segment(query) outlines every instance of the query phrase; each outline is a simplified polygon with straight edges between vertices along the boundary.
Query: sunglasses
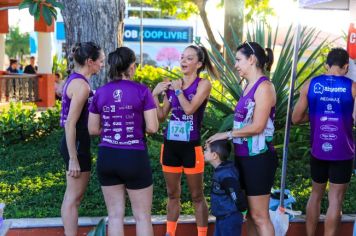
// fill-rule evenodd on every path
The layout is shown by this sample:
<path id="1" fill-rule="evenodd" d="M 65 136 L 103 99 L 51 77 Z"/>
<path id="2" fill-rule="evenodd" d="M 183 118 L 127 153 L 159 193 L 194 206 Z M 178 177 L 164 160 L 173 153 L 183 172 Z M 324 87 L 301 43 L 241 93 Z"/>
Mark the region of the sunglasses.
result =
<path id="1" fill-rule="evenodd" d="M 252 51 L 254 55 L 255 53 L 255 51 L 251 45 L 248 41 L 245 41 L 244 44 L 247 44 L 250 48 Z"/>

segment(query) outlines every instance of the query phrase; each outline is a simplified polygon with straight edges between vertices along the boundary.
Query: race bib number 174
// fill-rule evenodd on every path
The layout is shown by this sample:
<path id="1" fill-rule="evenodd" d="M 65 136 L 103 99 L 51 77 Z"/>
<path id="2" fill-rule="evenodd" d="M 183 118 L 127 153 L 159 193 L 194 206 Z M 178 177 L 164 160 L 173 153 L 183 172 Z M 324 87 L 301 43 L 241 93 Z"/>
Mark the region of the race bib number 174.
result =
<path id="1" fill-rule="evenodd" d="M 167 138 L 168 140 L 183 141 L 189 141 L 190 139 L 190 126 L 191 126 L 190 122 L 182 121 L 175 121 L 171 120 L 168 124 Z"/>

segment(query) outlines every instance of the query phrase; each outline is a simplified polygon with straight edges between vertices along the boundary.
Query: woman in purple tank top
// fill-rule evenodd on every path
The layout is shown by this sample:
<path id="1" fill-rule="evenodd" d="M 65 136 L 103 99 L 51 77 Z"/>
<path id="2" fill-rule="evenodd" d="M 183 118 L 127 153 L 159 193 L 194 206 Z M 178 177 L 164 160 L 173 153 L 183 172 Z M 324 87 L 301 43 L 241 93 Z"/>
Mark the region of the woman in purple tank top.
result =
<path id="1" fill-rule="evenodd" d="M 136 70 L 136 59 L 134 51 L 126 47 L 121 47 L 108 54 L 109 74 L 109 82 L 97 90 L 89 109 L 89 134 L 94 135 L 100 135 L 101 139 L 98 150 L 97 173 L 107 208 L 109 218 L 108 231 L 109 236 L 124 236 L 124 223 L 126 191 L 130 200 L 132 210 L 136 223 L 136 235 L 154 236 L 151 221 L 151 211 L 153 190 L 152 181 L 152 172 L 148 155 L 145 134 L 157 132 L 159 126 L 155 102 L 148 87 L 132 80 Z"/>
<path id="2" fill-rule="evenodd" d="M 273 85 L 264 74 L 265 70 L 269 71 L 273 62 L 273 52 L 268 48 L 264 50 L 257 42 L 246 42 L 237 48 L 235 67 L 241 77 L 247 80 L 247 84 L 241 97 L 235 109 L 234 127 L 231 131 L 215 134 L 207 140 L 207 144 L 216 140 L 233 139 L 235 152 L 235 164 L 240 174 L 240 179 L 241 185 L 247 195 L 249 210 L 247 216 L 247 227 L 249 235 L 274 235 L 274 229 L 271 221 L 269 217 L 269 207 L 270 191 L 273 184 L 275 172 L 277 167 L 277 160 L 272 143 L 274 128 L 273 124 L 274 118 L 276 99 L 276 93 Z"/>
<path id="3" fill-rule="evenodd" d="M 70 64 L 69 68 L 74 70 L 68 78 L 63 88 L 61 117 L 60 124 L 64 129 L 65 133 L 62 139 L 60 150 L 65 162 L 67 174 L 66 177 L 67 184 L 61 210 L 62 219 L 66 236 L 77 236 L 78 208 L 87 186 L 90 176 L 91 165 L 90 144 L 90 138 L 87 127 L 88 117 L 88 102 L 92 94 L 88 81 L 92 74 L 98 73 L 104 64 L 104 54 L 100 47 L 91 42 L 85 42 L 83 43 L 77 43 L 72 49 L 70 57 L 69 55 Z"/>
<path id="4" fill-rule="evenodd" d="M 208 218 L 208 209 L 203 192 L 203 183 L 204 159 L 202 149 L 200 142 L 200 130 L 204 112 L 211 89 L 210 81 L 199 78 L 199 74 L 206 66 L 210 73 L 216 77 L 216 73 L 205 48 L 191 45 L 187 47 L 182 54 L 180 62 L 183 78 L 172 82 L 160 82 L 153 91 L 153 94 L 157 108 L 158 118 L 161 122 L 165 120 L 171 110 L 171 116 L 167 125 L 164 137 L 164 143 L 161 149 L 161 162 L 166 184 L 168 197 L 167 212 L 167 226 L 166 235 L 174 236 L 180 211 L 181 177 L 183 171 L 186 175 L 187 181 L 195 210 L 198 234 L 200 236 L 204 236 L 207 234 Z M 162 108 L 158 97 L 160 94 L 164 95 Z"/>

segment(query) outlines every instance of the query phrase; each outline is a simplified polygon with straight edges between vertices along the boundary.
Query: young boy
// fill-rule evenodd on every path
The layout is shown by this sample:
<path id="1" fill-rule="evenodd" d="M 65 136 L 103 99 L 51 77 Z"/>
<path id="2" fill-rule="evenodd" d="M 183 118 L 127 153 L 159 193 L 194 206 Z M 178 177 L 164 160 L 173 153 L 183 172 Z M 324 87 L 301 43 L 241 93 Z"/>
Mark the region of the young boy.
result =
<path id="1" fill-rule="evenodd" d="M 245 212 L 247 208 L 247 205 L 245 197 L 241 190 L 239 182 L 239 175 L 233 163 L 227 160 L 231 151 L 231 146 L 229 142 L 225 140 L 218 140 L 206 145 L 205 148 L 204 155 L 205 161 L 211 164 L 215 169 L 212 181 L 211 196 L 211 209 L 212 213 L 216 218 L 214 236 L 236 236 L 241 235 L 241 231 L 243 220 L 243 216 L 241 212 Z"/>

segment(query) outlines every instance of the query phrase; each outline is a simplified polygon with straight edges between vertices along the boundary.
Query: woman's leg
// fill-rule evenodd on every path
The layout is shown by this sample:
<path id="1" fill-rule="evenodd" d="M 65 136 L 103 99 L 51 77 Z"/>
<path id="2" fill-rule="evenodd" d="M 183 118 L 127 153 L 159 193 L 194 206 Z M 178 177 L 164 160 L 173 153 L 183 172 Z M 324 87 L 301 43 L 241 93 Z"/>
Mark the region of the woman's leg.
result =
<path id="1" fill-rule="evenodd" d="M 67 175 L 66 176 L 67 185 L 61 208 L 61 215 L 64 227 L 65 236 L 77 236 L 78 220 L 78 208 L 82 199 L 89 181 L 90 176 L 90 172 L 82 172 L 78 178 L 74 178 Z"/>
<path id="2" fill-rule="evenodd" d="M 270 196 L 268 193 L 267 195 L 253 196 L 248 196 L 249 213 L 248 216 L 248 235 L 256 235 L 256 231 L 258 236 L 274 236 L 275 234 L 273 225 L 270 219 L 269 212 L 269 202 Z"/>
<path id="3" fill-rule="evenodd" d="M 195 209 L 195 213 L 197 225 L 199 227 L 207 227 L 208 225 L 208 210 L 207 203 L 204 196 L 203 187 L 203 173 L 198 173 L 200 174 L 187 174 L 186 176 L 189 189 L 189 190 L 191 194 L 193 204 Z"/>
<path id="4" fill-rule="evenodd" d="M 168 198 L 167 209 L 167 221 L 170 221 L 175 222 L 178 220 L 180 212 L 180 206 L 181 186 L 181 173 L 173 173 L 163 172 L 164 174 L 166 185 Z"/>
<path id="5" fill-rule="evenodd" d="M 127 190 L 130 199 L 134 217 L 136 221 L 136 235 L 139 236 L 153 236 L 153 231 L 151 219 L 152 198 L 153 192 L 153 187 L 151 184 L 151 186 L 141 189 L 136 190 L 128 189 Z"/>
<path id="6" fill-rule="evenodd" d="M 122 183 L 121 185 L 107 186 L 101 186 L 104 197 L 105 203 L 107 208 L 109 220 L 108 225 L 108 236 L 124 235 L 124 229 L 123 225 L 124 225 L 125 203 L 125 187 Z"/>

